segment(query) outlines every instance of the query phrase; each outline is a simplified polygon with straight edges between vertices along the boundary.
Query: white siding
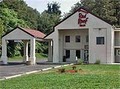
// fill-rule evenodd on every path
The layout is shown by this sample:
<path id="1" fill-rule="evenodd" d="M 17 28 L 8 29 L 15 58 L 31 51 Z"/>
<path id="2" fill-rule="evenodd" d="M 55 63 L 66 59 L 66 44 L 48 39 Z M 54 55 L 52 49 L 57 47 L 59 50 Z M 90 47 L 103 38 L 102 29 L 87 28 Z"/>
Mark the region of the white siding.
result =
<path id="1" fill-rule="evenodd" d="M 27 40 L 28 39 L 33 38 L 33 37 L 21 30 L 17 28 L 17 29 L 14 30 L 8 34 L 3 37 L 3 39 L 10 40 L 15 40 L 16 39 L 18 40 L 21 39 L 19 40 L 23 39 Z"/>

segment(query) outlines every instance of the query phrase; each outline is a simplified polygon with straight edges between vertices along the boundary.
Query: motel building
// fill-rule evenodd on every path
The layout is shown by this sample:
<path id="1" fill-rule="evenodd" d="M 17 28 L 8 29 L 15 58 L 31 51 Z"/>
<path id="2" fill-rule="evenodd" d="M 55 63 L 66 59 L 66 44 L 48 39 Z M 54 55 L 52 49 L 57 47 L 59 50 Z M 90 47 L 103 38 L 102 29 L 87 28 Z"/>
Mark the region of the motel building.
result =
<path id="1" fill-rule="evenodd" d="M 84 8 L 81 7 L 73 13 L 60 22 L 56 25 L 54 26 L 54 30 L 50 34 L 46 35 L 38 31 L 25 29 L 23 28 L 18 27 L 16 28 L 12 31 L 2 37 L 2 54 L 1 58 L 3 62 L 3 64 L 7 64 L 7 41 L 10 40 L 22 40 L 24 44 L 24 60 L 22 61 L 31 61 L 31 64 L 36 64 L 35 49 L 35 41 L 47 41 L 48 43 L 48 61 L 51 62 L 55 63 L 70 62 L 76 62 L 76 57 L 77 59 L 81 59 L 85 62 L 90 63 L 94 63 L 97 61 L 95 60 L 100 60 L 101 63 L 105 64 L 120 63 L 120 28 L 116 28 L 109 23 L 97 16 L 90 12 Z M 30 56 L 28 59 L 28 43 L 30 43 Z"/>
<path id="2" fill-rule="evenodd" d="M 120 28 L 116 28 L 109 23 L 97 16 L 90 12 L 84 8 L 80 7 L 82 8 L 80 8 L 70 15 L 56 25 L 54 27 L 54 31 L 44 38 L 50 41 L 51 41 L 51 47 L 49 47 L 51 51 L 49 57 L 49 61 L 52 61 L 53 63 L 68 62 L 74 62 L 76 61 L 76 57 L 81 59 L 85 62 L 91 63 L 95 63 L 97 61 L 95 60 L 100 60 L 101 63 L 105 64 L 120 63 Z"/>

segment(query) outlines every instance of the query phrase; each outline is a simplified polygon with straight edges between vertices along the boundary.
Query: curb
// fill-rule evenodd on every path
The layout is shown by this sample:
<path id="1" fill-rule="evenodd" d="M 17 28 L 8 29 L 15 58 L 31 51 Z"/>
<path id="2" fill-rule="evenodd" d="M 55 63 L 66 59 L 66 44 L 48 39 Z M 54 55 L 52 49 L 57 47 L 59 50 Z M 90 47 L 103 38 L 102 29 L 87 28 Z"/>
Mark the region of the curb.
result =
<path id="1" fill-rule="evenodd" d="M 20 74 L 15 75 L 2 78 L 0 80 L 12 79 L 13 78 L 19 77 L 25 75 L 31 74 L 43 71 L 46 71 L 52 69 L 56 69 L 62 67 L 69 66 L 70 65 L 74 65 L 74 63 L 70 63 L 72 64 L 67 64 L 58 66 L 46 68 L 38 70 L 27 72 Z"/>

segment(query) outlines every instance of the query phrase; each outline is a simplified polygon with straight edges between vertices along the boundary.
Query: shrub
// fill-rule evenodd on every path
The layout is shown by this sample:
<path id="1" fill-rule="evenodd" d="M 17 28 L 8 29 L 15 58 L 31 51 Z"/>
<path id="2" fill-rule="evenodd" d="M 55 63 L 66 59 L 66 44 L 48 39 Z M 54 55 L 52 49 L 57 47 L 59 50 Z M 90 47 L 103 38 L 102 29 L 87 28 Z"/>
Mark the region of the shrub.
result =
<path id="1" fill-rule="evenodd" d="M 74 66 L 73 64 L 72 69 L 75 70 L 76 68 L 75 64 Z"/>
<path id="2" fill-rule="evenodd" d="M 93 64 L 100 64 L 100 60 L 95 60 L 97 61 Z"/>
<path id="3" fill-rule="evenodd" d="M 83 60 L 82 59 L 78 59 L 78 63 L 76 63 L 80 65 L 83 64 Z"/>
<path id="4" fill-rule="evenodd" d="M 65 72 L 65 68 L 62 68 L 58 69 L 58 72 L 63 73 Z"/>

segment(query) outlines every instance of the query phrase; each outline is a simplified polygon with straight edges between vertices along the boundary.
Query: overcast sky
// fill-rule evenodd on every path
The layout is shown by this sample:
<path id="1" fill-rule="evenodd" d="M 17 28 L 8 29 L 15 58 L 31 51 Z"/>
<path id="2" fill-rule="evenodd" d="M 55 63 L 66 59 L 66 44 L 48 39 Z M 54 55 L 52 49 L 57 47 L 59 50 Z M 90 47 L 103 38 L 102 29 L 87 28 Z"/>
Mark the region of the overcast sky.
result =
<path id="1" fill-rule="evenodd" d="M 47 3 L 50 3 L 55 1 L 59 3 L 60 3 L 60 10 L 62 11 L 62 15 L 65 11 L 65 13 L 68 12 L 69 12 L 69 11 L 74 4 L 80 1 L 81 0 L 24 0 L 28 5 L 29 6 L 33 8 L 38 10 L 40 13 L 47 9 Z"/>

